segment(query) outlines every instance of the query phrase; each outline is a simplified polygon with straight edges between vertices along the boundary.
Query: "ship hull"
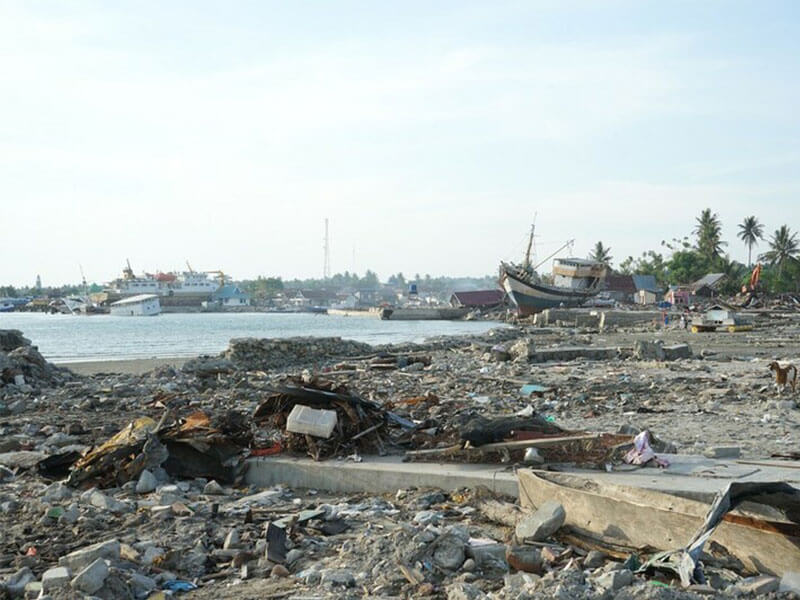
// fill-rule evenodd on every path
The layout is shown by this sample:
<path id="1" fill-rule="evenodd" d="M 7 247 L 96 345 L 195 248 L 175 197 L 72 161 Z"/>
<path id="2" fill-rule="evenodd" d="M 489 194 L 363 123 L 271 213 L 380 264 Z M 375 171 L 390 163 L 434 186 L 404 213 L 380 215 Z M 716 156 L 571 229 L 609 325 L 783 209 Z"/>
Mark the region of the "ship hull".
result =
<path id="1" fill-rule="evenodd" d="M 550 308 L 579 306 L 596 294 L 597 290 L 576 290 L 532 283 L 517 277 L 507 271 L 502 274 L 502 286 L 515 305 L 520 316 L 528 316 Z"/>

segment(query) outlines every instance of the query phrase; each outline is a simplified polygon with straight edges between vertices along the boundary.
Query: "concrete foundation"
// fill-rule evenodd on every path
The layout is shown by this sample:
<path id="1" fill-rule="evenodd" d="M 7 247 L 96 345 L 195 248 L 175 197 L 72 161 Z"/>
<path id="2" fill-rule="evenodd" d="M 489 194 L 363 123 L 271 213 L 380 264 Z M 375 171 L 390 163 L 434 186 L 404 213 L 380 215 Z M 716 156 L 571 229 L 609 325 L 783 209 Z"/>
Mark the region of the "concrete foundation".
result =
<path id="1" fill-rule="evenodd" d="M 391 493 L 399 489 L 412 487 L 441 489 L 447 491 L 483 485 L 496 493 L 511 497 L 518 498 L 518 484 L 516 475 L 510 468 L 502 465 L 404 462 L 401 456 L 377 457 L 365 457 L 362 463 L 337 460 L 315 462 L 309 458 L 276 457 L 248 459 L 247 483 L 264 487 L 284 484 L 292 488 L 321 490 L 346 493 Z M 658 491 L 708 503 L 712 501 L 716 493 L 733 481 L 785 481 L 800 488 L 800 462 L 716 460 L 700 456 L 678 455 L 658 455 L 671 461 L 667 469 L 620 467 L 624 470 L 611 472 L 566 468 L 565 472 L 595 481 L 625 485 Z"/>
<path id="2" fill-rule="evenodd" d="M 518 485 L 516 476 L 509 468 L 499 465 L 420 463 L 402 462 L 402 456 L 378 457 L 367 457 L 360 463 L 338 460 L 316 462 L 308 458 L 297 458 L 277 456 L 249 459 L 246 481 L 251 484 L 267 487 L 282 483 L 292 488 L 311 489 L 348 493 L 360 492 L 379 493 L 392 493 L 399 489 L 414 487 L 424 488 L 429 487 L 449 491 L 483 485 L 496 493 L 516 498 L 518 494 Z"/>

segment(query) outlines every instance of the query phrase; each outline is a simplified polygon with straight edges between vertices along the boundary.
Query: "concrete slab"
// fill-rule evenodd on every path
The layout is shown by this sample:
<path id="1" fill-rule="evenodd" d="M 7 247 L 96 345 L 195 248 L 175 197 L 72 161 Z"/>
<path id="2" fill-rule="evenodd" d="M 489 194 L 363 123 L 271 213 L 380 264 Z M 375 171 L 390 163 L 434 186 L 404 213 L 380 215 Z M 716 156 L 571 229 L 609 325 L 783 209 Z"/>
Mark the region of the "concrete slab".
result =
<path id="1" fill-rule="evenodd" d="M 410 487 L 432 487 L 448 491 L 482 485 L 497 493 L 516 498 L 518 494 L 517 478 L 510 468 L 498 465 L 402 462 L 403 456 L 367 457 L 360 463 L 336 460 L 316 462 L 308 458 L 298 458 L 275 456 L 249 459 L 246 481 L 251 484 L 267 487 L 282 483 L 293 488 L 322 490 L 347 493 L 358 492 L 382 493 Z"/>
<path id="2" fill-rule="evenodd" d="M 588 478 L 601 483 L 611 483 L 636 487 L 657 491 L 704 502 L 711 502 L 716 494 L 733 481 L 746 482 L 759 481 L 763 482 L 782 481 L 800 488 L 800 461 L 787 461 L 782 465 L 778 465 L 773 461 L 735 461 L 715 460 L 700 456 L 658 454 L 671 462 L 667 469 L 647 468 L 630 471 L 615 471 L 609 472 L 585 469 L 564 469 L 568 473 Z"/>
<path id="3" fill-rule="evenodd" d="M 513 468 L 495 464 L 471 464 L 403 462 L 403 456 L 365 457 L 361 463 L 339 460 L 316 462 L 308 458 L 274 456 L 248 460 L 247 483 L 265 487 L 283 484 L 293 488 L 310 489 L 349 493 L 355 492 L 382 493 L 410 487 L 433 487 L 449 491 L 483 485 L 497 493 L 518 498 L 517 478 Z M 800 488 L 800 462 L 787 461 L 783 464 L 775 464 L 776 461 L 723 461 L 696 455 L 660 455 L 670 461 L 668 469 L 648 468 L 609 472 L 598 470 L 565 468 L 560 471 L 598 481 L 642 488 L 709 503 L 731 481 L 785 481 Z"/>

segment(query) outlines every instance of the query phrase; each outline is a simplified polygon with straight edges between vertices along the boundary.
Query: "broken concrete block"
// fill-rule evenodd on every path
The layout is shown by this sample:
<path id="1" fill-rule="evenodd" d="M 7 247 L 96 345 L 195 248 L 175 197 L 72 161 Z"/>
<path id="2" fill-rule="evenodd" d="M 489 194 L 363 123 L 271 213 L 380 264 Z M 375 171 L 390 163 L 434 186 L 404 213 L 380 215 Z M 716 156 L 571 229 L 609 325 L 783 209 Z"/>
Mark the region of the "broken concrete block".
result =
<path id="1" fill-rule="evenodd" d="M 465 553 L 465 544 L 463 540 L 457 536 L 452 534 L 445 534 L 438 539 L 432 557 L 434 564 L 443 569 L 450 570 L 455 570 L 460 568 L 466 558 Z"/>
<path id="2" fill-rule="evenodd" d="M 30 568 L 24 566 L 5 581 L 5 589 L 12 598 L 15 598 L 23 595 L 26 585 L 37 580 Z"/>
<path id="3" fill-rule="evenodd" d="M 515 532 L 517 540 L 521 542 L 526 540 L 539 541 L 543 541 L 555 533 L 564 523 L 567 516 L 563 507 L 560 503 L 553 501 L 547 501 L 541 505 L 535 513 L 524 516 L 517 525 Z"/>
<path id="4" fill-rule="evenodd" d="M 654 360 L 663 361 L 665 358 L 665 354 L 662 341 L 657 341 L 638 340 L 634 343 L 633 352 L 633 358 L 640 360 Z"/>
<path id="5" fill-rule="evenodd" d="M 205 486 L 203 490 L 203 494 L 208 495 L 223 495 L 225 494 L 224 490 L 220 484 L 214 480 L 210 480 Z"/>
<path id="6" fill-rule="evenodd" d="M 69 584 L 72 577 L 72 575 L 69 569 L 65 567 L 54 567 L 44 572 L 41 579 L 42 589 L 45 592 L 63 587 Z"/>
<path id="7" fill-rule="evenodd" d="M 119 501 L 98 491 L 94 491 L 89 498 L 89 501 L 91 505 L 102 510 L 105 510 L 113 513 L 120 514 L 131 511 L 131 507 L 127 503 Z"/>
<path id="8" fill-rule="evenodd" d="M 287 419 L 286 430 L 293 433 L 306 434 L 326 439 L 330 437 L 337 423 L 337 415 L 335 411 L 322 409 L 315 409 L 302 405 L 298 404 L 294 406 Z"/>
<path id="9" fill-rule="evenodd" d="M 462 582 L 458 582 L 449 585 L 445 588 L 447 600 L 483 600 L 489 597 L 474 584 Z"/>
<path id="10" fill-rule="evenodd" d="M 347 569 L 325 569 L 321 571 L 320 580 L 321 584 L 334 586 L 353 587 L 355 584 L 355 578 L 352 572 Z"/>
<path id="11" fill-rule="evenodd" d="M 588 553 L 584 559 L 583 564 L 585 568 L 593 569 L 602 567 L 606 560 L 606 556 L 602 551 L 593 550 Z"/>
<path id="12" fill-rule="evenodd" d="M 108 565 L 104 559 L 99 558 L 77 574 L 70 584 L 72 588 L 88 594 L 93 594 L 102 588 L 105 581 L 109 573 Z"/>
<path id="13" fill-rule="evenodd" d="M 534 354 L 535 348 L 531 339 L 527 338 L 522 338 L 513 343 L 508 349 L 508 353 L 511 359 L 515 362 L 523 362 L 527 363 Z"/>
<path id="14" fill-rule="evenodd" d="M 140 494 L 146 494 L 154 491 L 158 484 L 157 480 L 151 471 L 144 469 L 141 473 L 138 481 L 136 484 L 135 491 Z"/>
<path id="15" fill-rule="evenodd" d="M 674 344 L 674 345 L 663 346 L 664 359 L 668 361 L 683 359 L 687 359 L 692 357 L 692 352 L 691 347 L 687 344 Z"/>
<path id="16" fill-rule="evenodd" d="M 85 568 L 97 559 L 102 558 L 112 560 L 119 560 L 120 556 L 120 541 L 113 539 L 85 547 L 75 551 L 59 559 L 59 566 L 65 566 L 75 572 Z"/>
<path id="17" fill-rule="evenodd" d="M 605 573 L 597 578 L 596 581 L 597 585 L 605 589 L 616 591 L 631 584 L 633 581 L 633 575 L 631 571 L 627 569 L 621 569 Z"/>
<path id="18" fill-rule="evenodd" d="M 223 545 L 223 549 L 226 550 L 238 548 L 240 545 L 240 536 L 239 532 L 237 528 L 232 528 L 228 533 L 224 541 Z"/>
<path id="19" fill-rule="evenodd" d="M 703 455 L 709 458 L 721 459 L 726 458 L 739 458 L 741 454 L 741 448 L 737 446 L 717 446 L 715 447 L 710 447 L 705 450 Z"/>

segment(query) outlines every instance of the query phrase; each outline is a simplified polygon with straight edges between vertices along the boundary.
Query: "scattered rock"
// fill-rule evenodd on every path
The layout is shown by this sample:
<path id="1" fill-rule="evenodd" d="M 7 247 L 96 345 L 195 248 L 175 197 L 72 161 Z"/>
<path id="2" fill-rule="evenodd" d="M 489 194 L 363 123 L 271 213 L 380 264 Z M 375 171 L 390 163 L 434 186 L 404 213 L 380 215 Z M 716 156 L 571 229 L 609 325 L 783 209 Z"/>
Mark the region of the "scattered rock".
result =
<path id="1" fill-rule="evenodd" d="M 524 516 L 517 525 L 515 532 L 517 540 L 521 542 L 528 540 L 535 541 L 542 541 L 548 538 L 556 532 L 564 523 L 567 516 L 563 507 L 560 503 L 553 501 L 545 501 L 535 513 Z"/>

